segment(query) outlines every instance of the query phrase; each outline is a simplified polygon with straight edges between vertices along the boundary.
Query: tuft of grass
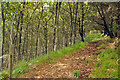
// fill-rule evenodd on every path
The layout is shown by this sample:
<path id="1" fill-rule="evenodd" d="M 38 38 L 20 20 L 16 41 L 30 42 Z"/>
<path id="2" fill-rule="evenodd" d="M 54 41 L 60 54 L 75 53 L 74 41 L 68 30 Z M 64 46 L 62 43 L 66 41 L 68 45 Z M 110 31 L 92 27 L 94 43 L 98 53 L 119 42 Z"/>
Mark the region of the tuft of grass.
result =
<path id="1" fill-rule="evenodd" d="M 105 50 L 96 57 L 100 60 L 95 64 L 95 70 L 92 75 L 93 78 L 118 78 L 118 63 L 116 61 L 118 60 L 118 56 L 117 51 L 113 50 L 109 48 Z"/>
<path id="2" fill-rule="evenodd" d="M 100 65 L 101 64 L 97 62 L 95 65 L 95 67 L 99 67 Z"/>
<path id="3" fill-rule="evenodd" d="M 90 63 L 93 62 L 93 59 L 88 59 L 84 62 Z"/>
<path id="4" fill-rule="evenodd" d="M 76 70 L 74 71 L 73 72 L 73 76 L 77 76 L 75 77 L 79 78 L 80 70 Z"/>
<path id="5" fill-rule="evenodd" d="M 2 77 L 0 79 L 4 80 L 4 78 L 8 78 L 9 76 L 10 75 L 6 72 L 5 72 L 1 74 Z"/>
<path id="6" fill-rule="evenodd" d="M 101 49 L 105 48 L 105 44 L 104 43 L 100 45 L 100 48 L 103 48 Z"/>
<path id="7" fill-rule="evenodd" d="M 28 69 L 32 68 L 34 63 L 34 65 L 37 65 L 35 64 L 40 65 L 44 63 L 48 63 L 46 62 L 51 63 L 53 63 L 59 59 L 65 56 L 66 55 L 68 55 L 79 50 L 83 48 L 85 48 L 85 46 L 89 43 L 87 42 L 79 42 L 81 43 L 77 43 L 73 45 L 60 50 L 53 52 L 52 52 L 48 54 L 46 54 L 36 58 L 37 59 L 33 59 L 29 61 L 27 61 L 23 60 L 19 62 L 19 63 L 14 66 L 13 67 L 13 74 L 12 72 L 13 78 L 15 78 L 19 75 L 23 75 L 24 73 L 28 71 Z M 4 78 L 3 77 L 5 78 L 9 76 L 8 72 L 9 74 L 9 69 L 7 70 L 2 72 L 2 75 L 0 77 Z"/>

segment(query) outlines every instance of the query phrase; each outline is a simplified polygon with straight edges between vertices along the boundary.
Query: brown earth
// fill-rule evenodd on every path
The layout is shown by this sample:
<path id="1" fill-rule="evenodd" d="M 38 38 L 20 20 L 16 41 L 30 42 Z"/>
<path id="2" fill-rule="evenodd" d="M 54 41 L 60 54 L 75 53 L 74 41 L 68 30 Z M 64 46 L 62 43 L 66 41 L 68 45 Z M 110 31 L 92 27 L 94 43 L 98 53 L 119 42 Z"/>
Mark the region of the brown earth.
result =
<path id="1" fill-rule="evenodd" d="M 99 41 L 95 41 L 97 42 L 91 42 L 86 46 L 87 47 L 75 53 L 70 54 L 72 55 L 66 56 L 65 56 L 59 60 L 54 63 L 50 64 L 52 63 L 47 63 L 41 66 L 36 66 L 38 65 L 33 66 L 33 68 L 28 71 L 30 72 L 28 72 L 23 75 L 18 76 L 18 78 L 76 78 L 75 74 L 73 77 L 73 72 L 79 70 L 80 70 L 79 77 L 82 78 L 89 78 L 94 69 L 94 65 L 97 60 L 96 57 L 99 53 L 103 51 L 105 49 L 103 49 L 99 47 L 102 43 Z M 89 62 L 90 58 L 93 61 Z M 103 43 L 107 45 L 105 42 Z"/>

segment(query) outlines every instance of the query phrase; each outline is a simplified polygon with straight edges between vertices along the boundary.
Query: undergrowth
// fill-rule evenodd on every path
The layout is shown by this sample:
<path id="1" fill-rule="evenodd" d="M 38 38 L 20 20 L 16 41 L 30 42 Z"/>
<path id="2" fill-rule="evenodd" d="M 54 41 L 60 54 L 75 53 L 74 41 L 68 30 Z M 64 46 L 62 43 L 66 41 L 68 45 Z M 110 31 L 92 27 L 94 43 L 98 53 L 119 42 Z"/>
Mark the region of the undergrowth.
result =
<path id="1" fill-rule="evenodd" d="M 92 78 L 118 78 L 118 61 L 117 63 L 118 58 L 118 54 L 120 54 L 118 51 L 119 50 L 114 50 L 109 48 L 105 50 L 97 56 L 97 60 L 98 60 L 96 64 L 95 65 L 95 70 L 92 75 Z"/>
<path id="2" fill-rule="evenodd" d="M 84 62 L 90 63 L 93 62 L 93 59 L 88 59 Z"/>
<path id="3" fill-rule="evenodd" d="M 94 31 L 90 33 L 87 35 L 87 42 L 91 42 L 99 40 L 101 36 L 101 33 L 98 31 Z"/>
<path id="4" fill-rule="evenodd" d="M 103 48 L 105 48 L 105 44 L 103 42 L 100 46 L 101 50 Z"/>

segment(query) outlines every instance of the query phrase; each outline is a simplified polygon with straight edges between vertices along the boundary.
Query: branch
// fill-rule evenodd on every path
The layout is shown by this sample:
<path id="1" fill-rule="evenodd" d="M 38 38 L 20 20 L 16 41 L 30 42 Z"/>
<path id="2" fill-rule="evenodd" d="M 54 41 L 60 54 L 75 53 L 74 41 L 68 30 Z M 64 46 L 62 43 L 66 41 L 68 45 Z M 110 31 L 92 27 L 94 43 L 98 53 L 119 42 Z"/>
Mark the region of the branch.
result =
<path id="1" fill-rule="evenodd" d="M 32 14 L 35 12 L 38 7 L 40 3 L 34 8 L 36 9 L 34 9 Z"/>
<path id="2" fill-rule="evenodd" d="M 46 22 L 47 23 L 52 17 L 54 13 L 52 10 L 52 15 L 50 17 Z M 54 6 L 53 5 L 53 7 L 54 7 Z"/>
<path id="3" fill-rule="evenodd" d="M 100 16 L 102 17 L 100 18 L 103 18 L 99 8 L 97 4 L 96 6 L 97 8 Z"/>
<path id="4" fill-rule="evenodd" d="M 61 9 L 63 9 L 67 12 L 70 13 L 70 12 L 63 8 Z M 75 15 L 75 13 L 71 12 L 72 13 Z"/>
<path id="5" fill-rule="evenodd" d="M 48 20 L 47 19 L 46 24 L 52 17 L 54 13 L 52 13 L 52 14 Z"/>
<path id="6" fill-rule="evenodd" d="M 105 25 L 96 21 L 93 21 L 100 25 L 104 26 Z"/>

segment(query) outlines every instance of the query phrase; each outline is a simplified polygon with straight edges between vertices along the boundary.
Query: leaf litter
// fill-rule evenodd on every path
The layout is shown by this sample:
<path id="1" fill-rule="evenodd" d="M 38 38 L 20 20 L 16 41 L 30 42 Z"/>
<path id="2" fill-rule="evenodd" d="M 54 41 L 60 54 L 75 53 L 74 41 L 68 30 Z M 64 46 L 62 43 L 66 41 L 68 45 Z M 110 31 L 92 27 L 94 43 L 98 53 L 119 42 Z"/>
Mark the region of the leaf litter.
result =
<path id="1" fill-rule="evenodd" d="M 93 57 L 97 56 L 101 51 L 104 51 L 99 47 L 102 43 L 99 42 L 101 41 L 97 41 L 95 42 L 91 42 L 86 46 L 87 47 L 83 49 L 78 51 L 79 52 L 72 53 L 72 55 L 65 56 L 57 61 L 58 62 L 52 63 L 47 63 L 41 66 L 36 66 L 33 68 L 28 71 L 30 72 L 28 72 L 23 75 L 19 75 L 18 78 L 78 78 L 72 74 L 74 73 L 72 72 L 79 70 L 79 78 L 90 78 L 90 76 L 92 73 L 94 69 L 94 65 L 97 60 L 97 59 Z M 86 59 L 87 60 L 89 59 L 93 59 L 93 61 L 89 63 L 88 60 L 86 63 Z M 100 51 L 99 53 L 97 52 Z M 106 44 L 105 42 L 104 44 Z"/>

